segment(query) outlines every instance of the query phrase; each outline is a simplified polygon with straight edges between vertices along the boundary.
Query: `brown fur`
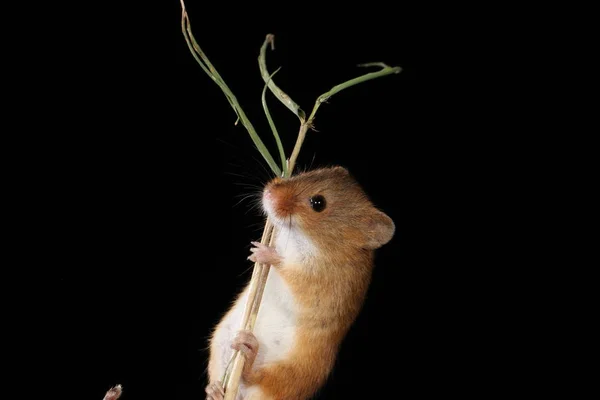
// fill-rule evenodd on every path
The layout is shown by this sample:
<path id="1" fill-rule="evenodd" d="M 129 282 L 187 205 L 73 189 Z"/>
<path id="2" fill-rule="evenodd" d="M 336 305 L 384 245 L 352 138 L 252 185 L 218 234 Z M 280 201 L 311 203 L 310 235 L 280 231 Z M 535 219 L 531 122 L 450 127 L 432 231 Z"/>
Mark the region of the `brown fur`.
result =
<path id="1" fill-rule="evenodd" d="M 259 386 L 266 398 L 278 400 L 306 399 L 315 394 L 324 384 L 333 367 L 340 344 L 360 311 L 370 282 L 373 265 L 373 250 L 387 243 L 394 234 L 394 224 L 388 216 L 375 208 L 362 189 L 345 168 L 333 167 L 306 172 L 285 180 L 277 178 L 266 185 L 264 193 L 272 199 L 275 215 L 283 225 L 290 217 L 313 242 L 319 250 L 319 254 L 310 258 L 302 265 L 284 264 L 276 267 L 289 286 L 298 304 L 297 334 L 295 346 L 284 361 L 253 370 L 245 383 Z M 326 200 L 326 208 L 320 212 L 315 212 L 311 207 L 309 199 L 316 195 L 322 195 Z"/>

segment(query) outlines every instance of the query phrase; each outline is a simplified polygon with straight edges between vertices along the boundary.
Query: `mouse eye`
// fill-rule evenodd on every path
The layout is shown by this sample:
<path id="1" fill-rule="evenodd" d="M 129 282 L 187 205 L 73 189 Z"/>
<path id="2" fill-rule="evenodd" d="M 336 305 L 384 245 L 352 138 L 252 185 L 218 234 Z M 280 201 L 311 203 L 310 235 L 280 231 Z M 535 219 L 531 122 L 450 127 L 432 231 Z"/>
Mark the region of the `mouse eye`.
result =
<path id="1" fill-rule="evenodd" d="M 319 212 L 323 211 L 326 207 L 326 203 L 325 198 L 321 195 L 318 195 L 314 196 L 309 199 L 311 207 L 312 207 L 314 211 Z"/>

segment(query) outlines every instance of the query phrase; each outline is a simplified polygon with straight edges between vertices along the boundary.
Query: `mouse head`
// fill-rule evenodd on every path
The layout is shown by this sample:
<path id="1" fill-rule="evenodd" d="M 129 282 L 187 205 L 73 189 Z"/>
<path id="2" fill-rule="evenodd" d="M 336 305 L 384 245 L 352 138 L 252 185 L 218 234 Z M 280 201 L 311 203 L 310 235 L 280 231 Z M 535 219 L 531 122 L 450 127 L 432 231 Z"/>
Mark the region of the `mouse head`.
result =
<path id="1" fill-rule="evenodd" d="M 298 174 L 287 179 L 275 178 L 265 186 L 262 200 L 263 208 L 276 225 L 299 230 L 317 244 L 331 248 L 347 246 L 370 249 L 377 249 L 390 241 L 396 229 L 391 218 L 374 206 L 361 187 L 345 168 L 338 167 L 322 168 Z"/>

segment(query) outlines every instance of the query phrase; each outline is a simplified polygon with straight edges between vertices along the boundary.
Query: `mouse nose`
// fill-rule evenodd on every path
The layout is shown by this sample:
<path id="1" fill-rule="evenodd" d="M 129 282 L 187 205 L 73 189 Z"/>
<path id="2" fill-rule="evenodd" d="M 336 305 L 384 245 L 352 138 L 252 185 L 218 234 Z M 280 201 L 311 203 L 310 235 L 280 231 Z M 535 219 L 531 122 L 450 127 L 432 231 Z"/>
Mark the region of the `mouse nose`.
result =
<path id="1" fill-rule="evenodd" d="M 275 193 L 276 192 L 281 189 L 282 184 L 280 178 L 276 178 L 266 186 L 263 193 L 263 197 L 270 200 L 274 197 Z"/>
<path id="2" fill-rule="evenodd" d="M 263 195 L 264 199 L 269 200 L 271 200 L 273 196 L 271 189 L 266 189 Z"/>

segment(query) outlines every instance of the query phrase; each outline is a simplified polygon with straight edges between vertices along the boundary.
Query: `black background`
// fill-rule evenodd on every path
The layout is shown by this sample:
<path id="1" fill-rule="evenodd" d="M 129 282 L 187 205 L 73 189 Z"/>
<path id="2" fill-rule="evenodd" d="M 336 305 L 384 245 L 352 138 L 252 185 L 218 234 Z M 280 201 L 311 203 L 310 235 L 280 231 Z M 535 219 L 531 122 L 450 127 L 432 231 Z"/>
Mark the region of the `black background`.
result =
<path id="1" fill-rule="evenodd" d="M 71 388 L 62 395 L 83 399 L 101 399 L 107 389 L 118 382 L 124 386 L 123 399 L 196 399 L 204 397 L 207 336 L 235 295 L 249 279 L 252 265 L 246 260 L 250 241 L 260 237 L 263 219 L 246 195 L 255 195 L 271 175 L 242 125 L 234 126 L 235 115 L 222 93 L 194 60 L 181 33 L 180 3 L 174 1 L 125 7 L 117 2 L 70 10 L 46 33 L 44 52 L 52 67 L 43 72 L 43 84 L 35 101 L 53 110 L 24 124 L 43 118 L 49 134 L 30 143 L 31 152 L 39 156 L 32 184 L 36 197 L 36 236 L 45 238 L 38 251 L 46 263 L 37 307 L 43 317 L 34 323 L 45 339 L 31 342 L 49 386 L 67 381 Z M 421 15 L 406 4 L 396 3 L 393 10 L 379 5 L 339 6 L 330 10 L 306 3 L 238 5 L 232 3 L 212 4 L 189 0 L 187 6 L 195 38 L 234 93 L 276 159 L 277 152 L 259 100 L 263 86 L 256 57 L 267 33 L 275 34 L 276 49 L 266 54 L 270 72 L 282 66 L 274 81 L 309 113 L 317 97 L 339 83 L 366 72 L 355 65 L 376 60 L 404 68 L 402 72 L 355 86 L 332 97 L 318 112 L 314 131 L 309 132 L 297 164 L 300 169 L 336 164 L 347 167 L 378 206 L 397 223 L 394 239 L 378 251 L 373 281 L 362 312 L 343 344 L 335 371 L 317 399 L 415 397 L 463 383 L 461 348 L 454 340 L 476 339 L 482 329 L 464 331 L 466 295 L 452 286 L 463 279 L 476 254 L 462 251 L 476 240 L 462 237 L 462 210 L 491 194 L 484 192 L 465 197 L 462 172 L 473 167 L 460 155 L 465 139 L 428 125 L 446 117 L 422 106 L 441 96 L 422 76 L 430 49 Z M 267 100 L 289 155 L 299 127 L 297 118 L 268 93 Z M 451 372 L 457 375 L 450 383 L 446 378 Z"/>

